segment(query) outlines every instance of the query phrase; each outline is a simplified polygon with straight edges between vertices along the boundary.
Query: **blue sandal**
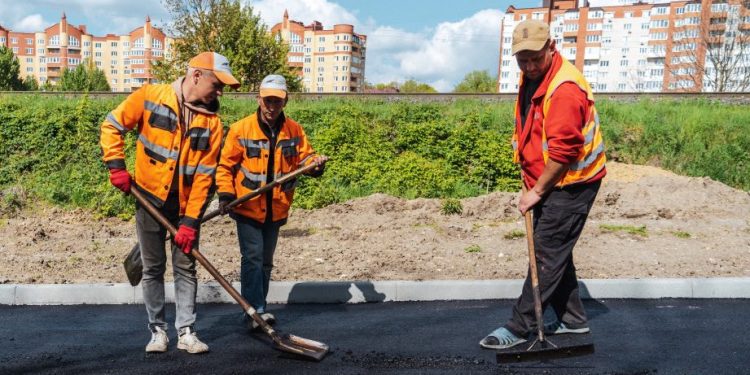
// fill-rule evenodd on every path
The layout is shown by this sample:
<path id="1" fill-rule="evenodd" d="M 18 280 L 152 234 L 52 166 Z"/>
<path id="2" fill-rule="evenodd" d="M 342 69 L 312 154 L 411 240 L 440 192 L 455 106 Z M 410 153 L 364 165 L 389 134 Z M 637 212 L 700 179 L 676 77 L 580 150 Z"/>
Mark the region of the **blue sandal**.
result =
<path id="1" fill-rule="evenodd" d="M 526 339 L 518 337 L 514 334 L 504 327 L 500 327 L 489 334 L 479 342 L 480 346 L 487 349 L 507 349 L 526 342 L 528 341 Z"/>

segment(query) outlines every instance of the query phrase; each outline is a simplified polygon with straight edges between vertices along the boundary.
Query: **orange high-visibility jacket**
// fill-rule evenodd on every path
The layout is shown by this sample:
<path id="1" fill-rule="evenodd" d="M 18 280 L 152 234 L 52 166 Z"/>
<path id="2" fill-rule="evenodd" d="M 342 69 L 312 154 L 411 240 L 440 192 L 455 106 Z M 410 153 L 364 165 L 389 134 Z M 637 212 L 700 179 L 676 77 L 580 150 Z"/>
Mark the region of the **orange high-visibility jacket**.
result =
<path id="1" fill-rule="evenodd" d="M 216 177 L 219 194 L 230 194 L 236 197 L 241 197 L 266 184 L 269 172 L 273 173 L 274 180 L 312 162 L 315 154 L 301 126 L 296 122 L 286 117 L 279 130 L 275 149 L 270 151 L 270 141 L 261 129 L 258 120 L 257 112 L 231 125 L 222 150 Z M 293 200 L 294 189 L 298 182 L 294 179 L 273 189 L 272 206 L 272 221 L 277 222 L 288 217 L 288 212 Z M 266 193 L 255 197 L 235 207 L 234 212 L 263 224 L 266 218 L 267 202 Z M 267 171 L 270 152 L 274 152 L 274 171 Z"/>
<path id="2" fill-rule="evenodd" d="M 100 144 L 103 150 L 103 160 L 109 168 L 125 168 L 124 135 L 134 128 L 137 132 L 134 184 L 158 207 L 162 206 L 168 197 L 175 173 L 178 173 L 178 194 L 180 205 L 181 224 L 197 228 L 211 197 L 222 137 L 222 127 L 220 117 L 214 113 L 201 113 L 185 108 L 186 114 L 181 114 L 176 92 L 171 84 L 146 85 L 131 94 L 114 110 L 108 114 L 101 126 Z M 184 135 L 180 125 L 180 118 L 192 118 Z"/>
<path id="3" fill-rule="evenodd" d="M 570 82 L 575 83 L 586 95 L 589 103 L 581 132 L 584 138 L 584 143 L 575 161 L 570 164 L 567 172 L 555 185 L 559 187 L 586 182 L 596 177 L 600 178 L 602 171 L 605 167 L 606 159 L 603 140 L 600 128 L 599 117 L 595 107 L 592 89 L 583 76 L 569 61 L 563 59 L 559 70 L 552 79 L 548 86 L 544 97 L 541 117 L 533 117 L 534 126 L 539 126 L 537 122 L 541 122 L 541 140 L 543 161 L 546 165 L 549 158 L 547 143 L 546 120 L 550 105 L 552 95 L 563 83 Z M 513 157 L 514 162 L 520 164 L 519 143 L 519 136 L 522 132 L 520 120 L 520 112 L 521 104 L 517 99 L 515 108 L 516 122 L 512 136 L 512 144 L 514 152 Z M 529 115 L 533 116 L 532 110 Z"/>

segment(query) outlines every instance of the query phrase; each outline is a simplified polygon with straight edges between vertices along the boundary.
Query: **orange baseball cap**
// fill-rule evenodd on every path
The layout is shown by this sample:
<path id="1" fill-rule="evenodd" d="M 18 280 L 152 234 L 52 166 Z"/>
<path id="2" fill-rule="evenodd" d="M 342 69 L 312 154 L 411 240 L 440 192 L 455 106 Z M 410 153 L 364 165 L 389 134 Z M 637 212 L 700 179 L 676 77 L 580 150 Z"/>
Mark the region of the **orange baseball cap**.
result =
<path id="1" fill-rule="evenodd" d="M 192 58 L 189 62 L 189 67 L 211 70 L 222 83 L 236 89 L 236 88 L 240 87 L 240 83 L 232 74 L 228 59 L 223 55 L 213 52 L 203 52 Z"/>

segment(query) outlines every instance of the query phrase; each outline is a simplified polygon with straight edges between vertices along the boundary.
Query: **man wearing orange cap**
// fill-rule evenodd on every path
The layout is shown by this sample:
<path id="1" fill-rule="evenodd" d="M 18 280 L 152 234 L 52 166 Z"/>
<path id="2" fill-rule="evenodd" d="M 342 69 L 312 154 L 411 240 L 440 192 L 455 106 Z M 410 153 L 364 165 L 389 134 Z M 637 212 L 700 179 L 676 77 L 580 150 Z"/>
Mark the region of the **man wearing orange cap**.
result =
<path id="1" fill-rule="evenodd" d="M 310 164 L 318 164 L 310 175 L 316 177 L 322 174 L 327 157 L 316 155 L 300 125 L 284 115 L 283 110 L 288 100 L 286 80 L 281 75 L 269 75 L 262 80 L 257 100 L 259 107 L 255 113 L 231 125 L 222 150 L 216 177 L 221 210 L 225 211 L 229 202 L 297 169 Z M 275 317 L 265 309 L 276 244 L 280 227 L 286 223 L 297 181 L 293 180 L 235 207 L 229 215 L 236 221 L 241 257 L 241 294 L 269 324 L 275 323 Z M 251 329 L 259 327 L 254 321 L 248 320 Z"/>
<path id="2" fill-rule="evenodd" d="M 203 52 L 189 61 L 186 75 L 169 84 L 145 85 L 131 94 L 114 110 L 108 114 L 101 126 L 100 144 L 103 150 L 103 159 L 110 171 L 110 182 L 127 195 L 132 187 L 145 195 L 175 226 L 180 225 L 171 249 L 174 278 L 176 311 L 175 327 L 178 331 L 178 349 L 193 353 L 208 352 L 208 346 L 199 340 L 194 330 L 197 283 L 195 261 L 190 252 L 197 243 L 200 221 L 213 194 L 214 179 L 222 137 L 222 126 L 218 113 L 220 97 L 226 84 L 236 89 L 241 84 L 232 76 L 228 60 L 222 55 L 212 52 Z M 136 225 L 143 267 L 142 290 L 152 336 L 145 352 L 167 352 L 168 340 L 164 309 L 165 302 L 164 275 L 167 262 L 164 239 L 167 231 L 142 207 L 136 204 Z M 124 134 L 135 129 L 137 134 L 134 179 L 126 169 Z"/>
<path id="3" fill-rule="evenodd" d="M 518 204 L 521 215 L 533 209 L 533 236 L 539 280 L 542 308 L 552 307 L 558 319 L 542 327 L 547 334 L 589 333 L 586 314 L 580 297 L 572 251 L 581 233 L 603 178 L 606 174 L 604 147 L 592 91 L 582 74 L 557 51 L 547 24 L 537 20 L 525 20 L 516 26 L 513 33 L 512 51 L 522 73 L 515 113 L 515 125 L 512 141 L 515 162 L 520 165 L 525 187 Z M 504 349 L 523 343 L 536 328 L 533 292 L 529 276 L 527 277 L 521 294 L 516 303 L 510 320 L 480 341 L 483 348 Z"/>

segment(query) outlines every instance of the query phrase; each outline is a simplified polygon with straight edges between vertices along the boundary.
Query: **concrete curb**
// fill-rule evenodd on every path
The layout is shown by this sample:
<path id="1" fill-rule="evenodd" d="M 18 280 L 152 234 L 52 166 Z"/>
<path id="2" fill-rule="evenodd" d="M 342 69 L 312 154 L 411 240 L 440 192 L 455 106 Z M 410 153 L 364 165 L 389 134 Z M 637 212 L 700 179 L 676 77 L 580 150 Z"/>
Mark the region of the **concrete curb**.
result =
<path id="1" fill-rule="evenodd" d="M 351 303 L 407 301 L 462 300 L 493 299 L 516 299 L 519 294 L 524 280 L 442 280 L 436 281 L 355 281 L 271 282 L 268 303 Z M 580 280 L 582 298 L 591 299 L 612 299 L 617 298 L 638 299 L 679 298 L 750 298 L 750 278 L 696 278 L 692 279 L 588 279 Z M 0 305 L 62 305 L 85 304 L 142 304 L 143 300 L 140 286 L 133 287 L 128 284 L 8 284 L 0 286 Z M 199 284 L 197 299 L 199 303 L 229 303 L 234 302 L 217 282 Z M 174 285 L 167 282 L 166 296 L 167 302 L 174 302 Z M 233 286 L 239 290 L 239 282 Z"/>

